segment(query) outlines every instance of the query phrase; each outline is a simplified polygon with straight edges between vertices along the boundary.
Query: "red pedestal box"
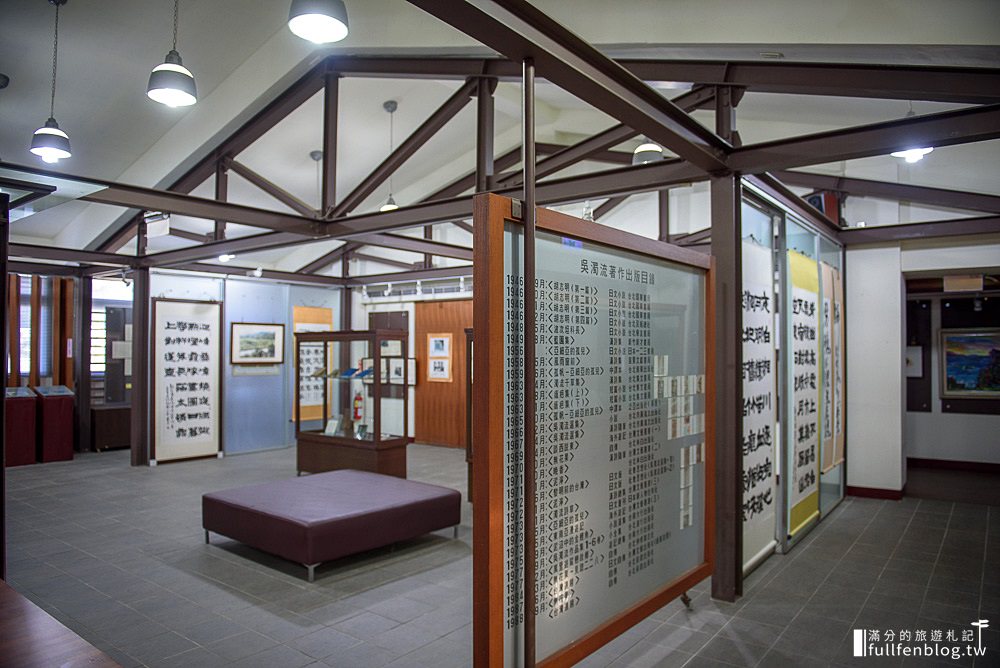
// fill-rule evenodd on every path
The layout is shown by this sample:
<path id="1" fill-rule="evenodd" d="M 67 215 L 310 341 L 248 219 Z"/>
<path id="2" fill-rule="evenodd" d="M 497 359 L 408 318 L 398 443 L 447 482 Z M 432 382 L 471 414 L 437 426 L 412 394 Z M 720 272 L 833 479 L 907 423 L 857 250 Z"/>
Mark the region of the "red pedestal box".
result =
<path id="1" fill-rule="evenodd" d="M 74 393 L 64 386 L 33 387 L 38 396 L 38 461 L 45 462 L 72 460 L 74 453 Z"/>
<path id="2" fill-rule="evenodd" d="M 6 388 L 5 409 L 6 413 L 5 420 L 5 463 L 7 467 L 34 464 L 36 460 L 36 417 L 37 397 L 28 387 Z"/>

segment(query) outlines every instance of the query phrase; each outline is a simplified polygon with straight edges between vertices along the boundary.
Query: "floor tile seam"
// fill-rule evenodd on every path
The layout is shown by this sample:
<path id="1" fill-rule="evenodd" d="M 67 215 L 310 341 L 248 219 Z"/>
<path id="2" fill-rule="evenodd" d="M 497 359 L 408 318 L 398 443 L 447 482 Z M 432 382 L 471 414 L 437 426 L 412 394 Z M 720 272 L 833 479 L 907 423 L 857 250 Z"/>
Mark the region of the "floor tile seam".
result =
<path id="1" fill-rule="evenodd" d="M 864 600 L 858 610 L 855 614 L 849 625 L 849 629 L 854 629 L 861 614 L 867 605 L 874 591 L 874 586 L 866 595 Z M 897 541 L 894 547 L 892 552 L 880 571 L 876 581 L 880 579 L 893 555 L 896 551 L 902 539 L 902 535 Z M 853 550 L 855 546 L 859 544 L 860 536 L 864 531 L 859 532 L 859 536 L 852 544 L 847 553 L 849 553 Z M 905 534 L 906 529 L 908 529 L 913 520 L 913 516 L 916 514 L 916 509 L 913 510 L 907 523 L 907 526 L 904 530 L 903 534 Z M 873 514 L 869 522 L 867 526 L 866 524 L 865 531 L 869 528 L 879 514 L 878 512 Z M 879 508 L 879 512 L 884 506 L 885 508 L 884 504 L 889 503 L 886 501 L 882 501 L 883 505 Z M 917 507 L 919 509 L 919 503 Z M 846 558 L 846 552 L 845 555 Z"/>
<path id="2" fill-rule="evenodd" d="M 955 504 L 952 503 L 945 529 L 945 536 L 937 552 L 932 570 L 931 578 L 928 580 L 928 584 L 924 587 L 924 591 L 917 614 L 919 619 L 922 611 L 927 600 L 927 592 L 929 588 L 930 582 L 933 578 L 938 566 L 947 536 L 951 521 L 954 514 Z"/>

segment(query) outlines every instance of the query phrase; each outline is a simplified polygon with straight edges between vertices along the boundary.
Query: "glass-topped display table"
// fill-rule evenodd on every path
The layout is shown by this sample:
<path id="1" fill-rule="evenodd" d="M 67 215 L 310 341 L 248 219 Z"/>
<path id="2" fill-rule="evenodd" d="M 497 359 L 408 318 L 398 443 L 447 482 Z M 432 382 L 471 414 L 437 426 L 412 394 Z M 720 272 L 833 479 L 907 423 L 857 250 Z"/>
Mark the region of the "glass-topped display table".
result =
<path id="1" fill-rule="evenodd" d="M 357 469 L 406 478 L 406 462 L 408 399 L 405 391 L 400 398 L 389 391 L 390 379 L 401 379 L 405 388 L 409 372 L 406 361 L 407 333 L 401 329 L 333 332 L 300 332 L 295 334 L 296 391 L 293 416 L 296 422 L 297 472 L 315 473 L 339 469 Z"/>

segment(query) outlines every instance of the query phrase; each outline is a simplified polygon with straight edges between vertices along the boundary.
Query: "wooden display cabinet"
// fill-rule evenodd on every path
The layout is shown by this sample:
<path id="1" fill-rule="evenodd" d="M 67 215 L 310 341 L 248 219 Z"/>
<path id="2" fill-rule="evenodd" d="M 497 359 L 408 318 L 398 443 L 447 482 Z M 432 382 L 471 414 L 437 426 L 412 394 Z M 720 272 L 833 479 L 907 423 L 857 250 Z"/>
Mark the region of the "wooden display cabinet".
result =
<path id="1" fill-rule="evenodd" d="M 408 384 L 407 334 L 404 330 L 379 330 L 328 332 L 295 332 L 295 366 L 296 372 L 294 414 L 296 429 L 298 473 L 316 473 L 339 469 L 356 469 L 407 478 L 406 452 L 407 438 L 408 392 L 403 391 L 401 399 L 394 399 L 389 390 L 391 373 L 397 378 L 401 367 L 403 388 Z M 394 414 L 389 422 L 399 434 L 386 433 L 384 429 L 383 402 Z"/>

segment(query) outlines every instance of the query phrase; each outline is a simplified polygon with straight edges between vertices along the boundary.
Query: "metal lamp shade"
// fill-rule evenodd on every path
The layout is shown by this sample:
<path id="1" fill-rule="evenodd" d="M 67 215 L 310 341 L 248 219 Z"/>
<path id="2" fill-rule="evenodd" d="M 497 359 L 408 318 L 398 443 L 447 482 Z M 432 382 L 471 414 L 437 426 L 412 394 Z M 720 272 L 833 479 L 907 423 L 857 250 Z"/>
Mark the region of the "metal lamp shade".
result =
<path id="1" fill-rule="evenodd" d="M 30 152 L 40 157 L 47 163 L 55 163 L 59 160 L 71 157 L 70 143 L 67 134 L 60 129 L 54 118 L 50 117 L 43 126 L 37 129 L 34 134 L 31 143 Z"/>
<path id="2" fill-rule="evenodd" d="M 195 80 L 192 73 L 183 66 L 179 54 L 172 49 L 165 58 L 163 63 L 154 68 L 150 75 L 147 90 L 147 94 L 150 99 L 170 107 L 190 106 L 197 102 L 197 96 Z"/>
<path id="3" fill-rule="evenodd" d="M 663 151 L 662 147 L 654 143 L 643 143 L 634 150 L 632 161 L 633 166 L 661 160 L 663 159 Z"/>
<path id="4" fill-rule="evenodd" d="M 342 0 L 292 0 L 289 15 L 288 25 L 293 34 L 316 44 L 324 44 L 340 41 L 348 35 L 348 19 L 346 7 Z"/>

